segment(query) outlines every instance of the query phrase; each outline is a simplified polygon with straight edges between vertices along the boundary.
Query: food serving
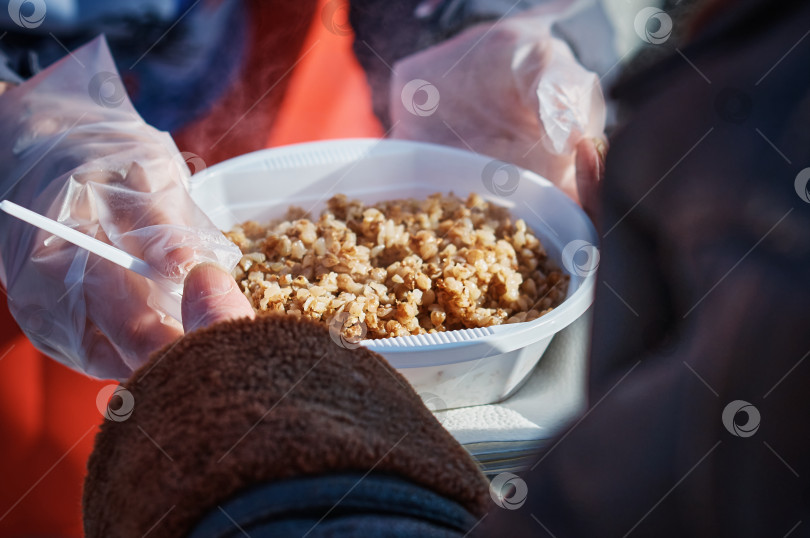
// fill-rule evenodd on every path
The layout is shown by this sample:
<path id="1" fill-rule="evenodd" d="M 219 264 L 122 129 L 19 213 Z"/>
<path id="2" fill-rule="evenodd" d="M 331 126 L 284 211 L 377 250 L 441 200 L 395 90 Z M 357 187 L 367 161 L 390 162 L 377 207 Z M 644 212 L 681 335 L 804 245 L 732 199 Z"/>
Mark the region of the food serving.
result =
<path id="1" fill-rule="evenodd" d="M 285 218 L 263 225 L 251 220 L 233 228 L 226 236 L 238 246 L 244 255 L 232 274 L 257 312 L 279 312 L 329 322 L 339 314 L 346 337 L 380 338 L 420 334 L 528 321 L 538 318 L 560 304 L 566 296 L 569 279 L 546 254 L 542 244 L 522 219 L 514 220 L 508 210 L 471 193 L 465 200 L 454 195 L 437 193 L 423 199 L 394 200 L 368 204 L 336 194 L 315 221 L 301 208 L 291 207 Z"/>

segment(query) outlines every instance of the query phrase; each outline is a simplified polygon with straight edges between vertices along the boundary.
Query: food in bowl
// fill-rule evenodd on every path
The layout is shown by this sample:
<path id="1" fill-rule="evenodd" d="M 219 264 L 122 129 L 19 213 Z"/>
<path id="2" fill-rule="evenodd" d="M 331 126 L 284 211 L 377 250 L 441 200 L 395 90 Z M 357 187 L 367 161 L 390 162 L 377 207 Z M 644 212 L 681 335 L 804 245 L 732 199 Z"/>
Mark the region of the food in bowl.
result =
<path id="1" fill-rule="evenodd" d="M 508 211 L 472 193 L 464 200 L 452 194 L 434 194 L 423 200 L 406 199 L 367 204 L 338 195 L 328 200 L 326 208 L 314 222 L 303 209 L 291 207 L 285 218 L 263 225 L 250 220 L 225 233 L 241 250 L 244 255 L 232 274 L 257 312 L 279 312 L 327 322 L 342 314 L 344 335 L 374 339 L 489 326 L 534 320 L 558 306 L 566 297 L 569 279 L 547 255 L 540 241 L 522 219 L 514 220 Z"/>

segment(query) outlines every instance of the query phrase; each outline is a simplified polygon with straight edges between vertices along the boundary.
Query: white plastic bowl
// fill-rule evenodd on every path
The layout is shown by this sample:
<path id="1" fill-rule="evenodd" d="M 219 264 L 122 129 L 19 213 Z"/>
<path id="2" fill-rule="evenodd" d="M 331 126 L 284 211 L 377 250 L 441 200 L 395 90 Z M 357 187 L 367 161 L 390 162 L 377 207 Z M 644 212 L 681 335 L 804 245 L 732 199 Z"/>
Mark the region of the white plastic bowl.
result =
<path id="1" fill-rule="evenodd" d="M 248 219 L 264 222 L 284 215 L 290 205 L 297 205 L 317 215 L 330 197 L 339 193 L 368 202 L 410 197 L 423 198 L 435 192 L 452 192 L 463 197 L 474 191 L 488 201 L 508 208 L 516 218 L 521 218 L 533 229 L 548 253 L 571 276 L 567 299 L 550 313 L 529 322 L 424 335 L 362 341 L 362 345 L 383 355 L 436 410 L 491 403 L 505 399 L 520 386 L 544 353 L 553 336 L 581 316 L 592 303 L 595 278 L 593 271 L 578 271 L 572 260 L 562 264 L 562 250 L 573 241 L 595 245 L 599 242 L 590 220 L 575 203 L 543 177 L 485 156 L 438 145 L 393 140 L 353 139 L 301 144 L 258 151 L 217 164 L 192 177 L 190 189 L 193 198 L 219 228 L 226 230 Z"/>

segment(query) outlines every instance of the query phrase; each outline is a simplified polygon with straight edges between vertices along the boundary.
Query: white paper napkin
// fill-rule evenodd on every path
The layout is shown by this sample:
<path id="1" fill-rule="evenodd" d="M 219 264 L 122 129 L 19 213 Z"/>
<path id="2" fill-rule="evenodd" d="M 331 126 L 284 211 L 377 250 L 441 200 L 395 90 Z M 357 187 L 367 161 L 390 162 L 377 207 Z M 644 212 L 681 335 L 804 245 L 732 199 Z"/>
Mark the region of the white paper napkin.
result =
<path id="1" fill-rule="evenodd" d="M 586 406 L 586 362 L 590 337 L 591 313 L 590 308 L 581 318 L 555 336 L 545 353 L 525 384 L 513 395 L 502 403 L 456 409 L 437 413 L 437 417 L 451 434 L 480 462 L 489 462 L 491 467 L 508 460 L 519 460 L 536 451 L 543 441 L 550 439 L 564 426 L 584 411 Z M 513 461 L 507 467 L 514 468 Z"/>

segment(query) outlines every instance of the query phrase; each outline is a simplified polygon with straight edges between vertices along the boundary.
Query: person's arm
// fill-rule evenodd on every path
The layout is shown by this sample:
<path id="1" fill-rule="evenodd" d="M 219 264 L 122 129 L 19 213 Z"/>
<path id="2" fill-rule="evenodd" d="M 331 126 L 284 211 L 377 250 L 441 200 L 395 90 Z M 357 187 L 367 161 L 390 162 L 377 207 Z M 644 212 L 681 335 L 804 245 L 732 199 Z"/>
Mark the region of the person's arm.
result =
<path id="1" fill-rule="evenodd" d="M 595 201 L 600 177 L 595 165 L 605 152 L 606 107 L 602 97 L 599 75 L 606 75 L 617 65 L 609 25 L 598 3 L 525 1 L 521 2 L 433 1 L 396 3 L 396 7 L 376 0 L 350 2 L 350 20 L 355 31 L 354 51 L 367 74 L 375 110 L 389 136 L 448 145 L 487 155 L 535 171 L 557 185 L 593 215 L 596 210 Z"/>
<path id="2" fill-rule="evenodd" d="M 473 460 L 432 415 L 405 379 L 381 357 L 365 348 L 347 349 L 338 345 L 322 325 L 289 317 L 263 317 L 251 320 L 252 310 L 230 275 L 210 264 L 193 269 L 186 281 L 183 310 L 188 335 L 153 355 L 124 385 L 126 409 L 113 410 L 97 437 L 84 488 L 84 519 L 86 536 L 140 536 L 149 530 L 155 536 L 181 536 L 222 511 L 231 514 L 249 534 L 264 524 L 292 524 L 283 535 L 312 531 L 309 536 L 326 536 L 350 518 L 355 529 L 374 529 L 383 521 L 394 531 L 416 525 L 413 536 L 462 536 L 484 514 L 489 500 L 486 481 Z M 279 491 L 285 491 L 286 505 L 280 504 Z M 238 510 L 247 503 L 252 507 L 246 514 Z M 421 534 L 432 527 L 436 534 Z"/>
<path id="3" fill-rule="evenodd" d="M 807 381 L 810 376 L 808 320 L 810 316 L 810 203 L 798 193 L 800 173 L 810 162 L 808 138 L 810 82 L 810 47 L 791 49 L 806 33 L 810 8 L 804 3 L 777 13 L 769 2 L 750 2 L 707 25 L 707 34 L 654 68 L 638 72 L 616 91 L 633 118 L 613 137 L 607 163 L 600 226 L 602 240 L 590 365 L 589 410 L 554 441 L 522 477 L 527 486 L 526 502 L 518 511 L 496 510 L 479 529 L 483 535 L 517 535 L 533 528 L 539 536 L 712 536 L 806 535 L 807 477 L 810 472 Z"/>
<path id="4" fill-rule="evenodd" d="M 191 199 L 187 190 L 189 174 L 184 155 L 179 153 L 170 136 L 146 124 L 131 105 L 103 39 L 99 38 L 0 96 L 0 198 L 10 200 L 142 258 L 177 287 L 193 264 L 208 260 L 232 267 L 239 260 L 239 251 L 213 225 Z M 136 369 L 150 352 L 181 335 L 181 325 L 168 314 L 180 307 L 170 294 L 145 279 L 4 214 L 0 216 L 0 278 L 9 298 L 9 309 L 29 339 L 43 352 L 72 368 L 97 377 L 123 379 Z"/>

